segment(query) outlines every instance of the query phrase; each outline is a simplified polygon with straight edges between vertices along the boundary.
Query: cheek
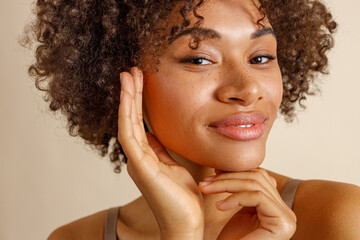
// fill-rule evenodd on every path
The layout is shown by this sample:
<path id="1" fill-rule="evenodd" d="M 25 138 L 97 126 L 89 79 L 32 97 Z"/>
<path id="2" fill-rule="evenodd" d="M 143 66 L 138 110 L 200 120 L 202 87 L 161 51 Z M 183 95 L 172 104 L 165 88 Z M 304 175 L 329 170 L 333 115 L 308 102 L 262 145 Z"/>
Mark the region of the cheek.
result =
<path id="1" fill-rule="evenodd" d="M 265 81 L 265 85 L 267 85 L 262 88 L 265 89 L 266 89 L 267 99 L 268 97 L 269 102 L 272 106 L 276 112 L 280 106 L 282 100 L 283 94 L 283 87 L 282 78 L 280 70 L 279 70 L 270 75 L 272 78 Z"/>
<path id="2" fill-rule="evenodd" d="M 195 121 L 194 118 L 206 102 L 206 98 L 209 94 L 200 86 L 191 84 L 191 81 L 186 81 L 185 76 L 180 77 L 175 74 L 170 75 L 165 73 L 161 75 L 147 75 L 144 82 L 144 110 L 149 120 L 151 126 L 154 132 L 162 144 L 169 149 L 173 149 L 173 146 L 177 146 L 182 145 L 183 142 L 187 142 L 185 136 L 189 135 L 198 122 Z"/>

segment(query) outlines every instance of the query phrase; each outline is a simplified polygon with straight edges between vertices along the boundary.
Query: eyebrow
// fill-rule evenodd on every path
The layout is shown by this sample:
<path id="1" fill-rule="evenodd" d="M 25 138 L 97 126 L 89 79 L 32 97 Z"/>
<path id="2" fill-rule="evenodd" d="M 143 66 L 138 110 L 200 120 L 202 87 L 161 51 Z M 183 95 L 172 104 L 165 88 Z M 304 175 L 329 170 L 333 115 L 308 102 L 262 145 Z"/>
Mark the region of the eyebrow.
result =
<path id="1" fill-rule="evenodd" d="M 273 29 L 268 27 L 266 28 L 264 28 L 256 31 L 252 33 L 250 39 L 256 39 L 266 35 L 272 35 L 276 40 L 277 38 L 277 37 Z"/>
<path id="2" fill-rule="evenodd" d="M 187 35 L 191 35 L 199 37 L 202 37 L 210 39 L 221 39 L 221 34 L 217 31 L 213 29 L 209 28 L 187 28 L 189 29 L 185 29 L 179 33 L 169 39 L 169 44 L 173 43 L 175 40 L 183 36 Z M 272 28 L 266 27 L 268 28 L 263 28 L 252 33 L 250 37 L 250 39 L 257 39 L 261 37 L 269 34 L 273 36 L 277 41 L 277 36 Z"/>

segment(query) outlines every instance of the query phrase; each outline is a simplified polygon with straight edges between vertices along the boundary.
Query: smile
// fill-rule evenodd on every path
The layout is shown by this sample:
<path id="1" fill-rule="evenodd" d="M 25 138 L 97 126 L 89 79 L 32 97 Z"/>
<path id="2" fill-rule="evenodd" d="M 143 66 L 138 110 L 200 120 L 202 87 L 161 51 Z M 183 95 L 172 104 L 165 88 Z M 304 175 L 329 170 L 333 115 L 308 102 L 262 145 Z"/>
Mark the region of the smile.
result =
<path id="1" fill-rule="evenodd" d="M 223 118 L 224 119 L 214 122 L 209 125 L 212 130 L 221 135 L 235 140 L 246 141 L 254 140 L 261 137 L 265 131 L 265 123 L 264 123 L 267 118 L 262 114 L 242 114 L 242 113 Z"/>

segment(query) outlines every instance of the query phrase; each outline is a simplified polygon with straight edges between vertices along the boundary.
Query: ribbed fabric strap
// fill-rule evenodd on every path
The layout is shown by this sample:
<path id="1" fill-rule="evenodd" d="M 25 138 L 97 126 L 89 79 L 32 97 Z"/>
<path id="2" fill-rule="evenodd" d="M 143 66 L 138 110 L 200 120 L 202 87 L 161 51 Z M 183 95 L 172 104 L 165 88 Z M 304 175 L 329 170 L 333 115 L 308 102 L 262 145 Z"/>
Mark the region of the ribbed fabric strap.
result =
<path id="1" fill-rule="evenodd" d="M 106 216 L 104 230 L 104 240 L 117 240 L 117 235 L 116 231 L 117 227 L 116 228 L 117 224 L 118 215 L 120 207 L 115 207 L 109 209 Z"/>
<path id="2" fill-rule="evenodd" d="M 293 204 L 295 195 L 298 187 L 302 180 L 296 179 L 291 179 L 287 181 L 284 186 L 281 193 L 281 197 L 285 203 L 289 206 L 289 208 L 293 209 Z"/>

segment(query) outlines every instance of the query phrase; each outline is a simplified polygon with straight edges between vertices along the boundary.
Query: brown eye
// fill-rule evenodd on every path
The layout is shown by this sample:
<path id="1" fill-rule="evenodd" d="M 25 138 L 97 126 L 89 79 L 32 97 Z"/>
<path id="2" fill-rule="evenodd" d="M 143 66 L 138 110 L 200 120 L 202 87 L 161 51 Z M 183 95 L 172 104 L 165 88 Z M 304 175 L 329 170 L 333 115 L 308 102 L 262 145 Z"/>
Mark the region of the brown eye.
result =
<path id="1" fill-rule="evenodd" d="M 251 64 L 264 64 L 270 61 L 270 60 L 274 60 L 276 58 L 272 56 L 258 56 L 256 57 L 255 57 L 252 59 L 250 61 Z"/>
<path id="2" fill-rule="evenodd" d="M 192 56 L 181 60 L 182 63 L 190 63 L 196 65 L 208 65 L 213 63 L 211 61 L 206 59 L 206 58 L 196 56 Z"/>
<path id="3" fill-rule="evenodd" d="M 211 64 L 211 62 L 207 60 L 202 58 L 197 58 L 199 59 L 194 59 L 189 62 L 197 65 L 204 65 Z"/>

